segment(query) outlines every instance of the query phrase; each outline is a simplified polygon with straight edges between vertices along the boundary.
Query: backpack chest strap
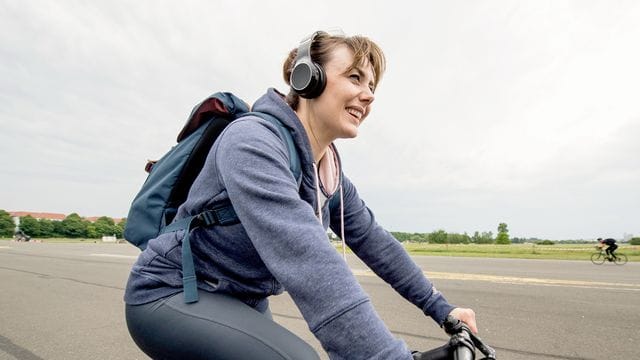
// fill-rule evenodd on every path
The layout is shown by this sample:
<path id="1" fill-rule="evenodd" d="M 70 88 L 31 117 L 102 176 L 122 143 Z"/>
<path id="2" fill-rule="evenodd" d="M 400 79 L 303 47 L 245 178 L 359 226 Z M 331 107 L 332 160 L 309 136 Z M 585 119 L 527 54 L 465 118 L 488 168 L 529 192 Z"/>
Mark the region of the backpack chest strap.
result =
<path id="1" fill-rule="evenodd" d="M 231 203 L 227 202 L 213 209 L 204 211 L 196 215 L 177 220 L 162 229 L 161 234 L 182 230 L 192 230 L 198 227 L 217 225 L 224 226 L 236 224 L 240 222 Z"/>

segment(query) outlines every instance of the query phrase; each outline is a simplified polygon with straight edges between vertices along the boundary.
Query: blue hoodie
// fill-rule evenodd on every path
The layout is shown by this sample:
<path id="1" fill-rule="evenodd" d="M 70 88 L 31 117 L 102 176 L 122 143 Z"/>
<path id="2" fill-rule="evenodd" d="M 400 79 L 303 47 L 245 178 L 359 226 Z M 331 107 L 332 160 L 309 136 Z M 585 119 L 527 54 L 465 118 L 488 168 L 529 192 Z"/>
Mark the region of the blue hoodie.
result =
<path id="1" fill-rule="evenodd" d="M 199 289 L 230 294 L 262 312 L 268 307 L 267 297 L 288 291 L 314 334 L 332 359 L 412 359 L 409 351 L 402 341 L 393 337 L 373 308 L 369 299 L 345 262 L 327 239 L 326 230 L 329 225 L 336 234 L 340 234 L 341 220 L 338 191 L 332 194 L 324 194 L 327 198 L 322 207 L 322 225 L 317 217 L 318 193 L 316 187 L 316 173 L 310 144 L 303 126 L 296 114 L 277 91 L 271 89 L 253 105 L 253 110 L 274 115 L 290 130 L 301 159 L 302 176 L 300 188 L 290 170 L 287 148 L 277 129 L 269 122 L 254 116 L 243 117 L 231 123 L 212 147 L 201 172 L 195 181 L 184 204 L 179 208 L 177 218 L 198 214 L 221 201 L 230 200 L 241 222 L 235 225 L 198 228 L 192 232 L 191 242 Z M 379 276 L 392 286 L 396 291 L 440 324 L 454 307 L 436 290 L 396 239 L 376 223 L 373 214 L 359 197 L 355 187 L 340 169 L 343 189 L 344 231 L 347 245 Z M 182 291 L 181 254 L 181 241 L 185 231 L 163 234 L 150 241 L 134 265 L 125 292 L 125 302 L 132 305 L 143 304 Z"/>

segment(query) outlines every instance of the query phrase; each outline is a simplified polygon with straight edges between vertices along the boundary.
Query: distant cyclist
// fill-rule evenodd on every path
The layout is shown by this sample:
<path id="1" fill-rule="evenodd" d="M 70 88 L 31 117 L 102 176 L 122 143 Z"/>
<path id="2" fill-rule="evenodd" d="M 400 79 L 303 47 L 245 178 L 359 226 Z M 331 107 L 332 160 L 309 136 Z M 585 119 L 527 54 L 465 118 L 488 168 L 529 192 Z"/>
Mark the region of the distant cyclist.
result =
<path id="1" fill-rule="evenodd" d="M 598 238 L 597 240 L 599 241 L 601 247 L 607 246 L 606 251 L 606 253 L 611 261 L 617 257 L 614 253 L 618 246 L 615 239 L 609 238 L 603 240 L 602 238 Z"/>

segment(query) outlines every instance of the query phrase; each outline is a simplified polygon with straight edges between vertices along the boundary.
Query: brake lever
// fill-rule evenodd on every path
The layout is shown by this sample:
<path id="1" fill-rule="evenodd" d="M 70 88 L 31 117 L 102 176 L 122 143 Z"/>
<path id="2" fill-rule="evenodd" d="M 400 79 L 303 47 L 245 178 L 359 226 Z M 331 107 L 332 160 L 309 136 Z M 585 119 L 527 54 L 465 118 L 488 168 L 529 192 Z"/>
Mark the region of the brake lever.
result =
<path id="1" fill-rule="evenodd" d="M 471 331 L 467 325 L 458 319 L 450 315 L 448 315 L 443 325 L 444 329 L 447 334 L 452 335 L 459 332 L 464 330 L 468 333 L 470 338 L 474 345 L 485 357 L 483 360 L 496 360 L 496 353 L 494 349 L 486 344 L 477 336 Z"/>
<path id="2" fill-rule="evenodd" d="M 484 360 L 496 360 L 496 350 L 491 347 L 483 342 L 479 337 L 474 334 L 470 332 L 469 333 L 470 337 L 476 348 L 482 352 L 485 356 Z"/>

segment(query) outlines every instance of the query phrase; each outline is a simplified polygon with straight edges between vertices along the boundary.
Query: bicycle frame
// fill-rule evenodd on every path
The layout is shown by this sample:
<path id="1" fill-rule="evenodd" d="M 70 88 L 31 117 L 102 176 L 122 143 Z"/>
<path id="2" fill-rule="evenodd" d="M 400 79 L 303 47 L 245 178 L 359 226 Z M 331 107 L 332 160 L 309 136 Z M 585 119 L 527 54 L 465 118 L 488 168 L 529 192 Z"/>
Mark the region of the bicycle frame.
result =
<path id="1" fill-rule="evenodd" d="M 613 262 L 617 265 L 623 265 L 627 262 L 627 258 L 625 254 L 618 252 L 616 252 L 613 256 L 609 256 L 609 254 L 607 254 L 605 249 L 596 246 L 597 252 L 592 253 L 591 257 L 591 261 L 596 265 L 600 265 L 607 261 Z"/>

